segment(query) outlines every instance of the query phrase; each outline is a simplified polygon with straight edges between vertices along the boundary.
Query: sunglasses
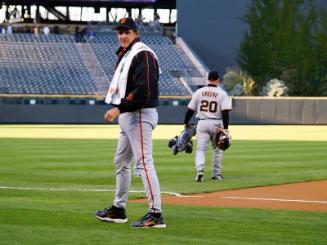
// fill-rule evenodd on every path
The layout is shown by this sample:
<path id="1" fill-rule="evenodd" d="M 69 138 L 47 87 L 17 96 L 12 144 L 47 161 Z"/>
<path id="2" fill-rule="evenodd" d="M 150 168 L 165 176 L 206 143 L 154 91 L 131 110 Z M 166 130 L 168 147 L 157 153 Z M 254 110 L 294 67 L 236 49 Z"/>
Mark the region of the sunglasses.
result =
<path id="1" fill-rule="evenodd" d="M 119 35 L 126 34 L 126 35 L 130 33 L 132 31 L 128 30 L 122 30 L 118 31 Z"/>

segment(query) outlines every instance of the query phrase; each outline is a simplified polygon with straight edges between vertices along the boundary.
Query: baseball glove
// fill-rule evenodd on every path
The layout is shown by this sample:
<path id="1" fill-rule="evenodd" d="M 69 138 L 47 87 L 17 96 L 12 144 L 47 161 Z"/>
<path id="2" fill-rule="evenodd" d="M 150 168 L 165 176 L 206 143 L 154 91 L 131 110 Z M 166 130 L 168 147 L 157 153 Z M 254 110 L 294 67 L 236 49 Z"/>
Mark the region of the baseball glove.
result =
<path id="1" fill-rule="evenodd" d="M 192 138 L 196 133 L 196 125 L 194 124 L 189 124 L 191 125 L 187 125 L 183 131 L 181 132 L 179 136 L 176 136 L 170 140 L 168 144 L 169 148 L 172 148 L 173 152 L 174 156 L 175 155 L 179 152 L 185 151 L 187 153 L 192 153 L 193 149 L 193 145 Z"/>
<path id="2" fill-rule="evenodd" d="M 218 128 L 216 134 L 215 143 L 218 148 L 223 150 L 224 151 L 230 147 L 231 145 L 231 137 L 227 131 L 222 128 Z"/>

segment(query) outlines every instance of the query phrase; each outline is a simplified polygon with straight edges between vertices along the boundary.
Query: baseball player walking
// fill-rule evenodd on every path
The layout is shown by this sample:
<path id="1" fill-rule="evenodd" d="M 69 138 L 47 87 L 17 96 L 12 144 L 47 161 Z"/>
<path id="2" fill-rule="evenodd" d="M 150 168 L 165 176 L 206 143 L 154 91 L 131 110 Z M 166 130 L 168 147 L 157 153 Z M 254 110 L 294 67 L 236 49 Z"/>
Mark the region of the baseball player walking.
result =
<path id="1" fill-rule="evenodd" d="M 198 119 L 197 134 L 197 147 L 195 163 L 197 174 L 195 180 L 201 183 L 204 179 L 204 170 L 206 153 L 210 140 L 213 146 L 212 169 L 212 179 L 218 181 L 224 180 L 221 174 L 222 166 L 223 150 L 219 149 L 215 144 L 216 132 L 217 128 L 224 128 L 228 133 L 229 117 L 229 112 L 231 109 L 231 104 L 226 92 L 220 88 L 220 84 L 219 73 L 216 71 L 211 71 L 208 76 L 208 85 L 198 90 L 193 94 L 191 101 L 188 105 L 188 109 L 185 115 L 184 124 L 187 126 L 195 111 L 197 112 L 196 117 Z"/>
<path id="2" fill-rule="evenodd" d="M 105 120 L 109 123 L 119 116 L 119 123 L 121 130 L 114 162 L 116 169 L 116 189 L 114 201 L 111 207 L 96 212 L 96 217 L 101 220 L 118 223 L 127 223 L 126 208 L 131 181 L 131 163 L 133 157 L 134 159 L 134 174 L 141 177 L 143 182 L 149 205 L 149 210 L 147 214 L 138 221 L 131 224 L 133 228 L 151 227 L 162 228 L 166 227 L 161 211 L 161 200 L 159 183 L 153 162 L 152 151 L 152 130 L 156 127 L 158 120 L 158 115 L 156 109 L 159 103 L 159 93 L 158 88 L 159 70 L 156 53 L 146 45 L 139 40 L 139 34 L 136 24 L 132 18 L 122 18 L 115 27 L 118 32 L 118 40 L 121 47 L 117 50 L 118 60 L 115 71 L 106 99 L 106 103 L 114 105 L 113 109 L 107 111 L 104 116 Z"/>

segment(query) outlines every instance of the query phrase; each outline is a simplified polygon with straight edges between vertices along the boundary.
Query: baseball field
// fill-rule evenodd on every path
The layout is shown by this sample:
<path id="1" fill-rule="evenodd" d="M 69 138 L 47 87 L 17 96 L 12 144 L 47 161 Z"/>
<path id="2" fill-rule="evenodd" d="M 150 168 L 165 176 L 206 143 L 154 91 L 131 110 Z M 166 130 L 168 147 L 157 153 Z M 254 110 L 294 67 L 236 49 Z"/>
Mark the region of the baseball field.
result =
<path id="1" fill-rule="evenodd" d="M 245 244 L 326 244 L 327 238 L 327 189 L 322 186 L 317 196 L 312 195 L 307 199 L 293 198 L 292 187 L 279 190 L 284 199 L 271 197 L 273 207 L 267 207 L 263 198 L 256 206 L 247 207 L 213 204 L 219 197 L 213 193 L 224 193 L 235 190 L 244 192 L 240 203 L 247 203 L 245 194 L 248 188 L 261 187 L 269 188 L 292 183 L 310 184 L 327 182 L 327 126 L 231 126 L 230 131 L 233 137 L 233 145 L 225 152 L 223 169 L 224 181 L 216 182 L 210 180 L 211 164 L 211 150 L 207 154 L 205 181 L 201 183 L 195 182 L 194 158 L 195 152 L 191 154 L 180 153 L 174 157 L 167 145 L 169 140 L 182 130 L 182 126 L 159 125 L 154 132 L 154 158 L 163 196 L 163 209 L 167 229 L 131 229 L 129 223 L 138 219 L 147 212 L 147 206 L 142 199 L 144 195 L 142 182 L 140 178 L 133 177 L 129 203 L 127 207 L 128 224 L 117 224 L 99 222 L 94 216 L 95 211 L 111 205 L 113 199 L 115 184 L 115 178 L 113 161 L 119 128 L 115 125 L 0 125 L 0 244 Z M 318 205 L 322 208 L 302 211 L 280 207 L 281 202 L 286 203 L 291 201 L 296 207 L 304 203 Z M 183 202 L 188 199 L 193 200 L 207 199 L 207 206 Z M 184 200 L 180 203 L 168 199 L 176 196 Z M 310 192 L 310 189 L 303 188 L 303 192 Z"/>

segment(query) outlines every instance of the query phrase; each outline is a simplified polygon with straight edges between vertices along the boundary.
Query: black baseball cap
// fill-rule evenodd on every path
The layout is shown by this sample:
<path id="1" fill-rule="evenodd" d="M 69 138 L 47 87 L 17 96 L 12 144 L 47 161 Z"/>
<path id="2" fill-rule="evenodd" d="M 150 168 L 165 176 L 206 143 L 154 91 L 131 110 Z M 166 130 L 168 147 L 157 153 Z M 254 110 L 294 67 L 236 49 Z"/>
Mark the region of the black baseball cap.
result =
<path id="1" fill-rule="evenodd" d="M 208 75 L 208 80 L 213 81 L 218 80 L 220 76 L 219 75 L 218 71 L 210 71 Z"/>
<path id="2" fill-rule="evenodd" d="M 121 18 L 117 24 L 116 23 L 115 29 L 117 30 L 128 29 L 137 30 L 137 27 L 135 22 L 132 18 L 128 17 L 124 18 Z"/>

